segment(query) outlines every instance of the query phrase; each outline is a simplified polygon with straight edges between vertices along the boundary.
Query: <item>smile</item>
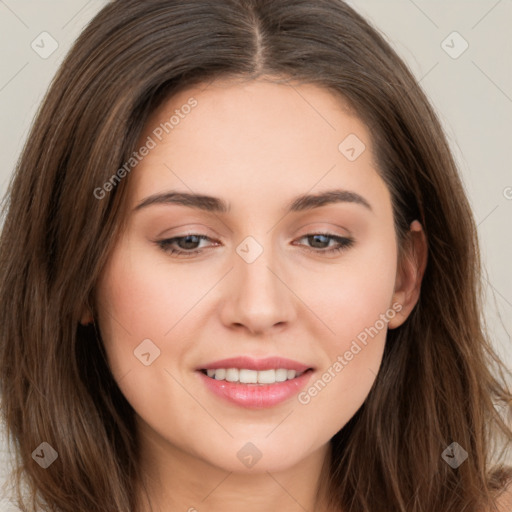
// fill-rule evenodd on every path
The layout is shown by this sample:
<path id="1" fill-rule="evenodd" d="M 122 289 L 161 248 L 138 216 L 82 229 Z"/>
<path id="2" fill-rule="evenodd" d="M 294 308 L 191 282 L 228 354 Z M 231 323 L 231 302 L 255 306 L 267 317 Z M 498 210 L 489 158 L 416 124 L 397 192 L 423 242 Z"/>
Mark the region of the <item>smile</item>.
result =
<path id="1" fill-rule="evenodd" d="M 220 368 L 216 369 L 212 369 L 200 370 L 210 378 L 221 381 L 234 382 L 238 382 L 244 384 L 271 384 L 283 382 L 300 377 L 305 372 L 281 368 L 258 371 L 249 369 L 227 368 Z"/>
<path id="2" fill-rule="evenodd" d="M 214 395 L 232 404 L 246 408 L 261 409 L 275 406 L 297 395 L 311 379 L 315 369 L 310 365 L 276 355 L 263 358 L 245 355 L 213 361 L 204 362 L 195 368 L 196 372 L 206 389 Z"/>

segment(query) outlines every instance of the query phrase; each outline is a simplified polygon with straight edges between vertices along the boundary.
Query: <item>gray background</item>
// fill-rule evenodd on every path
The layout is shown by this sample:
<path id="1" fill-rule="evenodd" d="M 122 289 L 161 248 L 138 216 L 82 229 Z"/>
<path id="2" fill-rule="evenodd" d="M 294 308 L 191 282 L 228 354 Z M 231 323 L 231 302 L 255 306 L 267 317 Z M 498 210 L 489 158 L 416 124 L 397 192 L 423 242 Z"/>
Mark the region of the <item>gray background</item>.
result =
<path id="1" fill-rule="evenodd" d="M 487 301 L 486 316 L 496 349 L 512 368 L 512 348 L 510 336 L 512 329 L 512 174 L 511 170 L 512 154 L 512 39 L 510 25 L 512 18 L 512 0 L 351 0 L 350 4 L 379 29 L 410 67 L 438 112 L 460 168 L 478 226 L 486 277 Z M 0 169 L 0 191 L 3 195 L 37 109 L 52 78 L 66 53 L 84 26 L 107 2 L 103 0 L 54 0 L 48 1 L 24 0 L 0 0 L 0 49 L 2 60 L 0 71 L 0 135 L 3 157 Z M 50 48 L 50 40 L 39 35 L 46 31 L 59 43 L 56 51 L 47 58 L 43 58 L 30 47 L 34 40 L 44 52 Z M 0 441 L 0 475 L 7 470 L 8 456 Z M 0 512 L 9 510 L 8 504 L 0 496 Z M 467 44 L 468 48 L 458 56 Z"/>

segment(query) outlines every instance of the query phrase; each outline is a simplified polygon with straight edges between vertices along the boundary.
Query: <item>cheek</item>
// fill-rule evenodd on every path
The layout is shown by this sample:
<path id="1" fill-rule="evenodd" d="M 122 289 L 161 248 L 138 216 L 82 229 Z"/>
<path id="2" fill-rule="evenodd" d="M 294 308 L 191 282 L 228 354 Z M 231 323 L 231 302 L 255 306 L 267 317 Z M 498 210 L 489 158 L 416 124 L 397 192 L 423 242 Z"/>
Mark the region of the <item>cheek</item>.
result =
<path id="1" fill-rule="evenodd" d="M 157 425 L 168 421 L 166 404 L 181 404 L 185 397 L 180 385 L 175 385 L 174 376 L 182 380 L 173 367 L 183 359 L 190 344 L 186 337 L 177 335 L 187 322 L 187 312 L 197 300 L 192 292 L 194 284 L 182 278 L 175 269 L 151 256 L 151 252 L 125 240 L 114 250 L 99 280 L 96 293 L 98 307 L 100 332 L 104 344 L 109 366 L 124 396 L 139 415 Z M 201 416 L 200 412 L 189 406 L 185 413 Z"/>
<path id="2" fill-rule="evenodd" d="M 104 312 L 101 323 L 110 327 L 116 331 L 122 331 L 131 339 L 140 341 L 145 338 L 163 339 L 176 323 L 186 312 L 198 292 L 190 278 L 184 279 L 179 270 L 166 264 L 165 260 L 155 258 L 153 253 L 136 244 L 125 242 L 113 253 L 98 285 L 97 294 L 100 312 Z"/>
<path id="3" fill-rule="evenodd" d="M 393 232 L 388 237 L 384 233 L 369 238 L 370 242 L 366 243 L 360 249 L 350 252 L 341 258 L 339 263 L 332 266 L 330 270 L 315 278 L 314 287 L 310 286 L 309 303 L 331 332 L 327 348 L 332 360 L 351 348 L 353 340 L 357 340 L 363 344 L 370 339 L 377 341 L 372 345 L 382 345 L 385 339 L 388 322 L 394 317 L 396 312 L 392 307 L 393 295 L 396 276 L 397 255 Z M 370 357 L 371 350 L 369 342 L 363 355 L 357 358 L 359 362 L 366 357 Z M 376 356 L 381 351 L 377 347 Z"/>
<path id="4" fill-rule="evenodd" d="M 331 411 L 325 418 L 333 428 L 346 424 L 364 402 L 374 382 L 380 366 L 385 345 L 388 325 L 389 321 L 393 319 L 401 306 L 392 302 L 396 271 L 396 253 L 393 236 L 389 236 L 389 242 L 388 237 L 374 238 L 375 242 L 367 246 L 355 255 L 346 258 L 335 273 L 325 277 L 326 294 L 316 294 L 316 308 L 329 327 L 332 335 L 324 337 L 323 345 L 326 356 L 315 380 L 299 396 L 299 402 L 311 411 Z M 313 420 L 310 428 L 314 427 Z"/>
<path id="5" fill-rule="evenodd" d="M 163 269 L 155 261 L 148 262 L 144 252 L 138 246 L 123 239 L 112 253 L 100 277 L 96 290 L 96 300 L 98 308 L 100 330 L 110 366 L 115 377 L 120 380 L 129 372 L 140 372 L 144 366 L 142 354 L 150 353 L 151 366 L 146 367 L 154 369 L 161 365 L 164 353 L 165 334 L 172 328 L 176 316 L 182 309 L 180 297 L 170 280 L 163 282 L 162 277 Z M 133 373 L 128 380 L 135 381 Z"/>

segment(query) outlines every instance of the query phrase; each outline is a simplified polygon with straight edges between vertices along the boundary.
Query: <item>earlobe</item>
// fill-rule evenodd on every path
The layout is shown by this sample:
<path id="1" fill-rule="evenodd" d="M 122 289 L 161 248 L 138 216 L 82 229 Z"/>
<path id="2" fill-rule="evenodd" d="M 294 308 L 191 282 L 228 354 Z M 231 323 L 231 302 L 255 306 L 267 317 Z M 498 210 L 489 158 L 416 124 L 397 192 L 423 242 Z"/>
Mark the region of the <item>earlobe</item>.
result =
<path id="1" fill-rule="evenodd" d="M 80 324 L 85 326 L 89 325 L 94 324 L 94 318 L 92 313 L 91 312 L 89 307 L 85 306 L 84 306 L 82 314 L 80 320 Z"/>
<path id="2" fill-rule="evenodd" d="M 403 324 L 418 301 L 420 296 L 421 285 L 427 262 L 428 254 L 428 247 L 425 233 L 419 221 L 416 220 L 411 223 L 407 239 L 404 245 L 401 257 L 399 258 L 394 292 L 393 297 L 393 303 L 398 302 L 402 307 L 400 311 L 388 324 L 388 328 L 391 329 L 398 327 Z"/>

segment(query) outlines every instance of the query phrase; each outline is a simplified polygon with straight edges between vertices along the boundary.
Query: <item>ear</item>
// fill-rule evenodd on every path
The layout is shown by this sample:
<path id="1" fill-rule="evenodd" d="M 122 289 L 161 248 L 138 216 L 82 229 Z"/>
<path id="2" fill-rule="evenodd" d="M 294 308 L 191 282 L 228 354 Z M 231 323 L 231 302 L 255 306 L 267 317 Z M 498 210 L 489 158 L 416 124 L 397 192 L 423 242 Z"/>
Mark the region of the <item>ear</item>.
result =
<path id="1" fill-rule="evenodd" d="M 426 236 L 419 221 L 415 220 L 411 223 L 409 233 L 407 234 L 402 253 L 397 265 L 397 271 L 393 299 L 393 303 L 397 302 L 403 307 L 387 325 L 391 329 L 398 327 L 404 323 L 419 299 L 422 279 L 426 268 L 428 251 Z"/>
<path id="2" fill-rule="evenodd" d="M 94 322 L 94 318 L 89 306 L 85 305 L 82 309 L 81 317 L 80 320 L 80 324 L 84 325 L 84 326 L 93 324 Z"/>

